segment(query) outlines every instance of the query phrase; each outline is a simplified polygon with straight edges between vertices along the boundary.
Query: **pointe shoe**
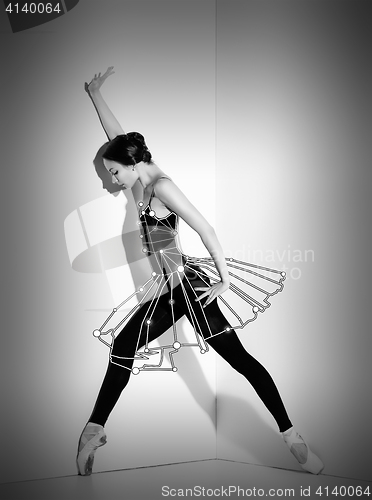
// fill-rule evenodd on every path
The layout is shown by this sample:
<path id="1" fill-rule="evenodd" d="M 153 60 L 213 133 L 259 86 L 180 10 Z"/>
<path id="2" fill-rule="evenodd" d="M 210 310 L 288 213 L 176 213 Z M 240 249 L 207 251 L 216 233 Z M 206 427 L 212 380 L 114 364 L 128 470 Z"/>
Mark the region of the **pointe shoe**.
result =
<path id="1" fill-rule="evenodd" d="M 79 440 L 78 451 L 76 462 L 79 475 L 83 475 L 84 476 L 92 474 L 92 470 L 94 459 L 94 454 L 97 448 L 106 444 L 107 438 L 104 430 L 101 425 L 95 424 L 89 422 L 84 429 Z"/>
<path id="2" fill-rule="evenodd" d="M 309 445 L 305 441 L 300 434 L 299 435 L 292 426 L 290 434 L 282 433 L 284 440 L 290 449 L 291 453 L 295 456 L 299 463 L 302 469 L 313 474 L 318 474 L 322 471 L 324 467 L 323 463 L 317 455 L 311 451 Z M 305 444 L 307 453 L 304 455 L 300 447 L 295 445 L 303 445 Z"/>

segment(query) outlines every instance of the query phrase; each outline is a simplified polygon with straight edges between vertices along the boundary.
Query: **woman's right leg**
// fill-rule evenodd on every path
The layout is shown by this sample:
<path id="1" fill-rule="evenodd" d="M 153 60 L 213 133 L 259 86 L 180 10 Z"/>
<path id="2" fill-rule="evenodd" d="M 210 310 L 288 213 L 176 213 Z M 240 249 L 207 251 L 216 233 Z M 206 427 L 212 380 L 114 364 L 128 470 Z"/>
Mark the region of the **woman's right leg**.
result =
<path id="1" fill-rule="evenodd" d="M 98 395 L 98 397 L 89 421 L 104 426 L 108 417 L 119 398 L 121 393 L 126 386 L 131 375 L 131 370 L 134 360 L 132 359 L 119 359 L 122 358 L 134 358 L 136 350 L 145 345 L 147 329 L 146 320 L 149 313 L 149 302 L 145 302 L 138 310 L 117 336 L 114 341 L 114 346 L 112 350 L 112 357 L 115 363 L 109 362 L 108 368 Z M 148 342 L 150 342 L 156 339 L 172 326 L 174 317 L 175 322 L 183 315 L 183 310 L 178 310 L 176 306 L 173 306 L 173 316 L 172 315 L 169 302 L 170 296 L 166 293 L 160 297 L 154 309 L 151 310 L 151 325 Z M 119 366 L 116 363 L 123 365 Z"/>
<path id="2" fill-rule="evenodd" d="M 114 340 L 111 356 L 115 363 L 110 362 L 105 376 L 94 408 L 89 420 L 82 433 L 79 441 L 77 459 L 78 473 L 82 475 L 90 475 L 92 471 L 95 450 L 106 443 L 106 436 L 103 428 L 109 415 L 119 398 L 121 393 L 128 383 L 136 351 L 146 344 L 147 324 L 145 323 L 149 313 L 149 302 L 142 305 Z M 172 315 L 169 302 L 169 294 L 160 295 L 155 307 L 151 309 L 151 325 L 149 332 L 148 342 L 154 340 L 167 330 L 170 326 L 182 316 L 183 312 L 173 305 L 173 315 Z M 119 367 L 116 363 L 122 364 Z"/>

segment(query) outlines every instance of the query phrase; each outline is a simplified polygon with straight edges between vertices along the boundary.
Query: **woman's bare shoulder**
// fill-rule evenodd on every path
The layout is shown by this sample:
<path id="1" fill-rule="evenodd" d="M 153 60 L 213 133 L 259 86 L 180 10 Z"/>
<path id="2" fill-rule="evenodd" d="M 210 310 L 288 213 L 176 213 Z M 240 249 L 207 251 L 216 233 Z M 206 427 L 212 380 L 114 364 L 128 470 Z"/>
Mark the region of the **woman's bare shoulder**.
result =
<path id="1" fill-rule="evenodd" d="M 182 190 L 170 179 L 161 179 L 159 178 L 156 184 L 156 197 L 169 209 L 179 216 L 191 227 L 201 235 L 204 235 L 212 229 L 210 225 L 203 216 L 191 202 Z"/>
<path id="2" fill-rule="evenodd" d="M 156 193 L 160 188 L 160 192 L 164 186 L 165 189 L 172 184 L 175 185 L 173 181 L 168 175 L 164 174 L 161 174 L 157 176 L 156 177 L 151 184 L 152 184 L 152 190 L 156 195 L 155 191 L 156 189 Z"/>
<path id="3" fill-rule="evenodd" d="M 157 182 L 165 179 L 166 179 L 172 182 L 173 182 L 170 176 L 169 176 L 165 174 L 160 174 L 162 175 L 157 176 L 155 180 L 154 179 L 154 184 L 159 183 Z"/>

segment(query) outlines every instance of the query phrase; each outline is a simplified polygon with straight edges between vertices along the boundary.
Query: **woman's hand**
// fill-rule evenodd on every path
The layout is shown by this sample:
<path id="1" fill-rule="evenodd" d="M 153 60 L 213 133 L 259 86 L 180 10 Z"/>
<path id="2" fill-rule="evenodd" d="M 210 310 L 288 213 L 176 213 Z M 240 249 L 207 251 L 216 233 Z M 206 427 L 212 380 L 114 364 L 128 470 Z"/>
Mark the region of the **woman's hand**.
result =
<path id="1" fill-rule="evenodd" d="M 197 287 L 196 286 L 195 291 L 206 291 L 195 299 L 196 302 L 209 295 L 208 299 L 204 302 L 203 308 L 204 308 L 209 304 L 217 297 L 227 290 L 229 287 L 229 283 L 225 281 L 221 281 L 209 287 Z"/>
<path id="2" fill-rule="evenodd" d="M 106 71 L 102 76 L 101 73 L 96 74 L 89 84 L 85 82 L 85 88 L 86 92 L 91 93 L 100 89 L 100 88 L 104 82 L 110 75 L 114 74 L 113 68 L 115 67 L 111 66 Z"/>

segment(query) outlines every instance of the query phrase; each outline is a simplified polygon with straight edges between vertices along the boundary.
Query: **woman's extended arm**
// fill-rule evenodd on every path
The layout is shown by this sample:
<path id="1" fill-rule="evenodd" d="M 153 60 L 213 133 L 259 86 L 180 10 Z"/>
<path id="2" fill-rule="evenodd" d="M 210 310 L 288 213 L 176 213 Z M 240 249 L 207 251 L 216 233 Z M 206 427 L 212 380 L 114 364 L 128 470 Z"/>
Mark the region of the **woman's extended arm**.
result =
<path id="1" fill-rule="evenodd" d="M 198 233 L 203 243 L 213 259 L 221 278 L 220 282 L 215 284 L 210 287 L 200 287 L 195 289 L 206 291 L 195 300 L 197 301 L 209 294 L 209 296 L 203 307 L 207 306 L 212 300 L 229 288 L 230 280 L 226 263 L 222 248 L 220 244 L 213 228 L 202 215 L 191 203 L 178 187 L 174 183 L 168 179 L 159 179 L 156 184 L 155 189 L 156 196 L 169 208 L 180 216 L 191 227 Z"/>
<path id="2" fill-rule="evenodd" d="M 117 136 L 125 133 L 121 126 L 104 100 L 99 90 L 107 77 L 114 73 L 113 67 L 109 67 L 105 73 L 101 77 L 101 73 L 95 75 L 89 84 L 85 83 L 85 89 L 91 98 L 98 114 L 99 118 L 109 140 L 113 139 Z"/>

